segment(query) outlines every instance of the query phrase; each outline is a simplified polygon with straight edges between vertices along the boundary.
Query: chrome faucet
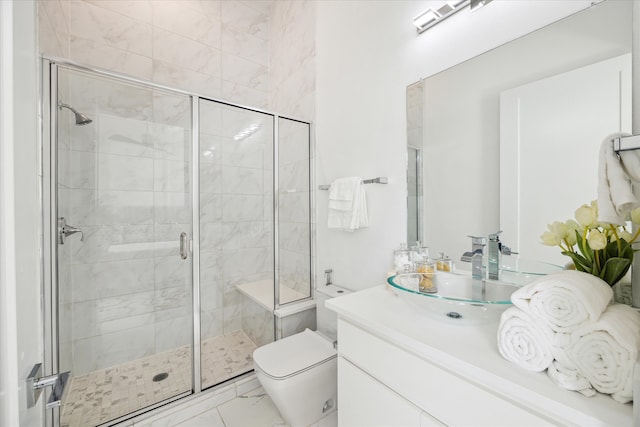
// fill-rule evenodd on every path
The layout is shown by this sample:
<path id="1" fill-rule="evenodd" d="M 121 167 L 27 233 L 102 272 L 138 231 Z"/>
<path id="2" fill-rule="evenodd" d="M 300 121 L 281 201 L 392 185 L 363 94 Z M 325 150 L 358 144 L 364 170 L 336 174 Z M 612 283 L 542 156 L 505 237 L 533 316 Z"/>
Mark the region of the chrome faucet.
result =
<path id="1" fill-rule="evenodd" d="M 492 280 L 498 280 L 499 276 L 501 261 L 501 255 L 505 255 L 518 254 L 518 252 L 514 252 L 507 246 L 502 243 L 499 236 L 502 231 L 497 232 L 489 235 L 488 252 L 488 278 Z"/>
<path id="2" fill-rule="evenodd" d="M 501 249 L 501 244 L 499 236 L 502 231 L 497 232 L 489 235 L 488 250 L 488 279 L 493 280 L 498 280 L 499 278 L 500 257 Z"/>
<path id="3" fill-rule="evenodd" d="M 484 279 L 483 268 L 483 256 L 484 248 L 486 244 L 486 237 L 469 236 L 472 240 L 472 248 L 471 252 L 464 252 L 461 258 L 461 261 L 468 262 L 472 262 L 472 277 L 475 279 Z"/>

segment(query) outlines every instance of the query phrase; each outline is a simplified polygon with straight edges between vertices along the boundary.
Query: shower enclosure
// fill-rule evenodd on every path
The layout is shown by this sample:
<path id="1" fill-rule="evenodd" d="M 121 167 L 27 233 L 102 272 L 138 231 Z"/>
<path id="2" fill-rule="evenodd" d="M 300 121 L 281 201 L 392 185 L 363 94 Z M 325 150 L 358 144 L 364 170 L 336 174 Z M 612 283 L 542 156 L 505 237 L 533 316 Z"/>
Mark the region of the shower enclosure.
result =
<path id="1" fill-rule="evenodd" d="M 44 60 L 43 156 L 45 241 L 47 366 L 52 373 L 71 371 L 72 375 L 60 407 L 53 416 L 53 424 L 65 426 L 109 425 L 237 377 L 253 370 L 252 351 L 276 337 L 274 311 L 282 305 L 312 298 L 311 179 L 310 124 L 255 109 L 235 105 L 122 76 L 54 60 Z"/>

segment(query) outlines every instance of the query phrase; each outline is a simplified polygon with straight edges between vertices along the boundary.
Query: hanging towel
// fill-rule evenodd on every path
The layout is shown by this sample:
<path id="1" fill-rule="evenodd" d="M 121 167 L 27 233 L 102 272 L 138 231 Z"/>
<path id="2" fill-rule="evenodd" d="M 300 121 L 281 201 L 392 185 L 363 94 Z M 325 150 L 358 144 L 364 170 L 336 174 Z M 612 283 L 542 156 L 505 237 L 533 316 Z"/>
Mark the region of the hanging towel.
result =
<path id="1" fill-rule="evenodd" d="M 368 226 L 368 214 L 366 206 L 366 197 L 361 178 L 357 177 L 338 178 L 331 184 L 329 192 L 328 213 L 328 227 L 330 228 L 351 231 Z"/>
<path id="2" fill-rule="evenodd" d="M 546 325 L 539 322 L 517 307 L 511 307 L 502 313 L 498 330 L 498 348 L 501 355 L 509 361 L 527 370 L 538 372 L 543 371 L 553 362 L 552 343 L 553 331 Z"/>
<path id="3" fill-rule="evenodd" d="M 566 270 L 544 276 L 517 290 L 512 294 L 511 299 L 514 305 L 532 316 L 544 322 L 555 332 L 572 332 L 588 320 L 595 321 L 599 319 L 601 315 L 613 298 L 613 293 L 610 286 L 605 282 L 590 274 L 571 270 Z"/>
<path id="4" fill-rule="evenodd" d="M 599 157 L 598 180 L 598 221 L 621 225 L 625 225 L 625 215 L 638 205 L 638 201 L 634 195 L 631 184 L 632 181 L 640 182 L 640 150 L 624 151 L 616 154 L 613 149 L 612 139 L 630 135 L 622 133 L 617 133 L 608 136 L 602 143 Z"/>
<path id="5" fill-rule="evenodd" d="M 570 342 L 562 347 L 556 347 L 552 349 L 555 359 L 563 366 L 577 371 L 583 377 L 599 392 L 612 395 L 613 399 L 623 403 L 633 400 L 632 380 L 634 367 L 637 359 L 640 346 L 640 313 L 631 307 L 623 304 L 611 304 L 604 312 L 597 322 L 586 322 L 579 328 L 570 334 Z"/>

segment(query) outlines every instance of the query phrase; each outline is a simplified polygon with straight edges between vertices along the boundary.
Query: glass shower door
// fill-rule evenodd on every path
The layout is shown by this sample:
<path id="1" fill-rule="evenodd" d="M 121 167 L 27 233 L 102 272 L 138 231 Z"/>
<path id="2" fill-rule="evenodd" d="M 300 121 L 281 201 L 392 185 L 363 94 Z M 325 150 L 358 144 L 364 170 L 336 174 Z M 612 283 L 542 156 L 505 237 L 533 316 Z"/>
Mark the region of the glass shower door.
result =
<path id="1" fill-rule="evenodd" d="M 200 98 L 199 105 L 200 175 L 200 240 L 201 372 L 202 389 L 234 378 L 253 369 L 252 353 L 255 347 L 274 341 L 274 287 L 273 158 L 274 120 L 272 115 Z"/>
<path id="2" fill-rule="evenodd" d="M 279 304 L 282 305 L 311 297 L 311 232 L 311 159 L 310 124 L 305 122 L 278 117 L 278 199 L 279 207 L 278 224 L 279 228 L 278 245 Z"/>
<path id="3" fill-rule="evenodd" d="M 92 426 L 110 422 L 166 400 L 191 393 L 193 388 L 192 355 L 192 264 L 189 243 L 192 231 L 191 97 L 63 67 L 57 67 L 56 95 L 58 106 L 52 118 L 56 124 L 57 181 L 55 185 L 57 229 L 57 302 L 58 366 L 60 372 L 70 370 L 73 375 L 60 415 L 63 426 Z"/>

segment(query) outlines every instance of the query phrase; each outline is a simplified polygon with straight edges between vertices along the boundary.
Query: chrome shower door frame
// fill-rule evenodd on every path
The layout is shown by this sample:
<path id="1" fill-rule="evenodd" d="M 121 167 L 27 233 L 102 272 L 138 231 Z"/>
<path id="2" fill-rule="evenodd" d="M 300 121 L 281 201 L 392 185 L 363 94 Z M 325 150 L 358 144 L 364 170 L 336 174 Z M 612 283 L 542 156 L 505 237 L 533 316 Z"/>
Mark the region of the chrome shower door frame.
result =
<path id="1" fill-rule="evenodd" d="M 60 361 L 58 288 L 57 251 L 58 214 L 57 209 L 57 153 L 58 141 L 57 128 L 58 120 L 57 91 L 58 69 L 62 67 L 92 74 L 99 77 L 165 91 L 190 97 L 191 103 L 191 154 L 190 158 L 191 198 L 191 236 L 189 243 L 191 256 L 192 332 L 192 390 L 172 397 L 159 403 L 144 408 L 108 422 L 104 426 L 112 425 L 133 418 L 170 402 L 196 395 L 202 391 L 201 360 L 200 245 L 200 171 L 199 104 L 202 99 L 272 116 L 273 122 L 273 184 L 272 188 L 273 206 L 273 234 L 272 239 L 274 258 L 274 310 L 286 304 L 280 304 L 279 298 L 278 255 L 279 218 L 278 181 L 278 155 L 279 119 L 283 118 L 307 124 L 309 128 L 309 149 L 310 265 L 310 296 L 300 302 L 314 298 L 316 241 L 315 232 L 316 223 L 315 188 L 315 143 L 312 123 L 256 108 L 235 104 L 208 96 L 194 93 L 94 67 L 89 67 L 66 59 L 51 57 L 43 57 L 41 64 L 42 85 L 41 90 L 41 206 L 43 225 L 42 243 L 43 287 L 44 375 L 58 374 Z M 60 426 L 60 410 L 56 408 L 52 413 L 47 413 L 47 426 Z M 274 329 L 273 334 L 275 340 L 277 323 L 274 314 Z"/>
<path id="2" fill-rule="evenodd" d="M 189 93 L 160 85 L 106 71 L 85 66 L 63 59 L 43 57 L 41 64 L 42 87 L 41 93 L 41 206 L 43 225 L 42 245 L 43 291 L 43 308 L 44 356 L 43 371 L 45 376 L 59 373 L 60 356 L 59 289 L 57 265 L 58 261 L 58 226 L 57 151 L 59 143 L 57 131 L 58 125 L 58 91 L 57 84 L 59 67 L 84 72 L 100 78 L 112 79 L 113 81 L 138 85 L 152 90 L 157 89 L 167 92 L 189 97 L 192 104 L 197 101 L 197 97 Z M 199 375 L 195 375 L 195 367 L 200 365 L 200 351 L 194 345 L 200 345 L 199 338 L 192 334 L 191 344 L 192 352 L 192 382 L 191 391 L 179 393 L 169 398 L 107 422 L 101 425 L 110 426 L 201 391 Z M 198 202 L 196 190 L 198 167 L 191 163 L 199 151 L 198 138 L 193 135 L 193 124 L 198 122 L 192 117 L 190 147 L 191 209 L 190 215 L 191 225 L 189 244 L 190 248 L 196 247 L 192 240 L 198 241 L 199 235 L 196 206 Z M 191 274 L 192 314 L 191 325 L 193 333 L 200 323 L 200 312 L 192 308 L 196 296 L 199 297 L 199 266 L 196 250 L 189 250 L 191 257 Z M 60 427 L 61 408 L 53 408 L 52 412 L 46 412 L 46 426 Z"/>

